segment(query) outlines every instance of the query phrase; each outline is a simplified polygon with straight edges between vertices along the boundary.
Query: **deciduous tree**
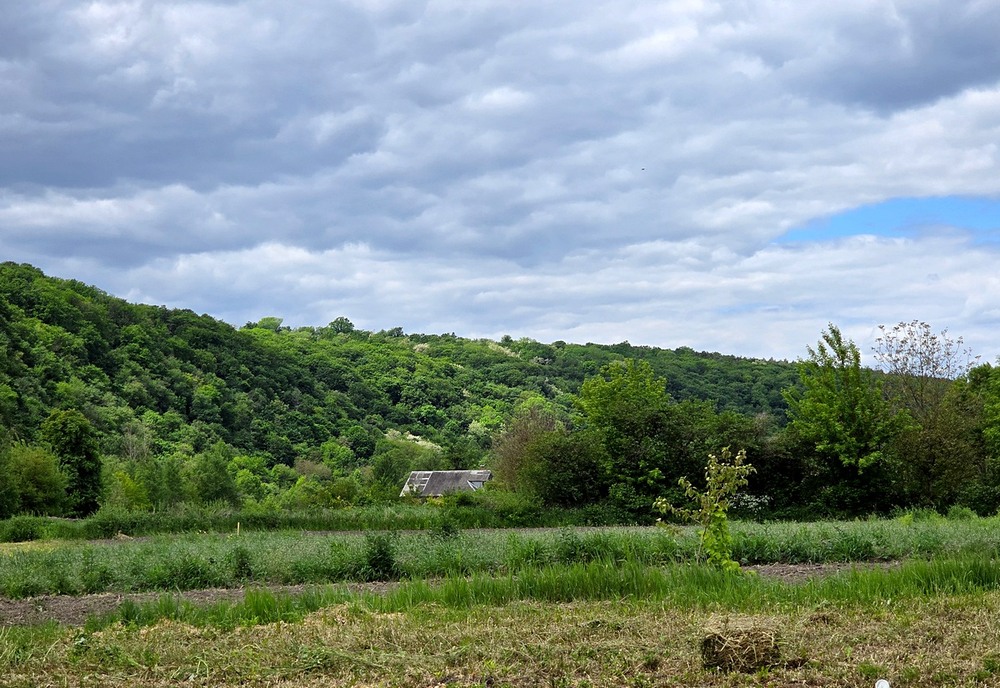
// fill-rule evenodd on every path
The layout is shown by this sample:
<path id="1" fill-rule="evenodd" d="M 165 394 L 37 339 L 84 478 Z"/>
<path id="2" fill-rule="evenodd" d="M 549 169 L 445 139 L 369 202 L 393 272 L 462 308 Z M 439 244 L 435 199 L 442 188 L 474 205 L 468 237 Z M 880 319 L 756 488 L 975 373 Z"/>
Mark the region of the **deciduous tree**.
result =
<path id="1" fill-rule="evenodd" d="M 800 497 L 810 505 L 811 510 L 838 516 L 853 515 L 891 508 L 894 493 L 889 466 L 894 441 L 907 426 L 907 415 L 893 409 L 884 397 L 880 381 L 872 370 L 862 367 L 859 350 L 852 340 L 845 339 L 837 327 L 830 324 L 815 348 L 807 347 L 808 357 L 799 363 L 801 387 L 786 389 L 785 394 L 790 422 L 788 429 L 792 445 L 798 447 L 802 463 Z"/>
<path id="2" fill-rule="evenodd" d="M 979 359 L 965 346 L 962 337 L 952 338 L 946 330 L 936 334 L 928 323 L 916 320 L 900 323 L 890 328 L 882 326 L 874 347 L 875 358 L 886 374 L 887 391 L 894 405 L 908 414 L 914 421 L 899 435 L 896 448 L 897 472 L 903 479 L 908 500 L 922 505 L 943 508 L 954 502 L 964 485 L 980 479 L 984 470 L 978 445 L 979 412 L 970 406 L 978 403 L 967 392 L 965 379 Z"/>
<path id="3" fill-rule="evenodd" d="M 856 467 L 859 471 L 885 460 L 887 449 L 904 425 L 905 418 L 894 412 L 884 398 L 881 384 L 872 371 L 862 366 L 859 350 L 852 340 L 845 339 L 837 327 L 831 323 L 815 348 L 807 347 L 808 358 L 800 362 L 801 389 L 789 388 L 785 393 L 792 432 L 813 446 L 818 454 L 839 461 L 842 465 Z"/>
<path id="4" fill-rule="evenodd" d="M 52 450 L 68 480 L 67 491 L 69 512 L 77 516 L 88 516 L 98 509 L 102 486 L 102 465 L 94 430 L 85 416 L 77 410 L 58 410 L 52 412 L 41 426 L 41 438 Z"/>

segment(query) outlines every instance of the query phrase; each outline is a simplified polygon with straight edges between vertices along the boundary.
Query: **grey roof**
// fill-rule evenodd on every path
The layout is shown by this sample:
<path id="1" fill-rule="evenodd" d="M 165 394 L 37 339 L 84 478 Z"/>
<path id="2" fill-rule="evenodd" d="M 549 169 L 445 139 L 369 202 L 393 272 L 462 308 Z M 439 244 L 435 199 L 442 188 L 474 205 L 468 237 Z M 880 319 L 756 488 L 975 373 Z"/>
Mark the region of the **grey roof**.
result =
<path id="1" fill-rule="evenodd" d="M 486 482 L 492 479 L 492 473 L 488 470 L 451 470 L 447 471 L 412 471 L 399 496 L 413 495 L 427 497 L 439 496 L 449 493 L 478 490 Z"/>

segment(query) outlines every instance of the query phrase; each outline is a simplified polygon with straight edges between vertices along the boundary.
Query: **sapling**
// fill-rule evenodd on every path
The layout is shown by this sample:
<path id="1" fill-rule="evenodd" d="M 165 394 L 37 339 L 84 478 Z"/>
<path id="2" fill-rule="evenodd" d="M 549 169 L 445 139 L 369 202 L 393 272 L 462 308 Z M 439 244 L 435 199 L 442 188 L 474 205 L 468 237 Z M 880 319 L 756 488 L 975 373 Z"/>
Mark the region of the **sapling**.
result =
<path id="1" fill-rule="evenodd" d="M 746 462 L 746 453 L 743 448 L 733 457 L 728 446 L 721 451 L 721 458 L 709 453 L 705 474 L 706 489 L 702 492 L 696 489 L 686 477 L 680 478 L 678 482 L 687 497 L 693 501 L 694 508 L 683 508 L 675 506 L 662 496 L 654 502 L 654 508 L 661 513 L 676 516 L 701 526 L 698 554 L 698 561 L 705 560 L 710 565 L 728 571 L 740 571 L 739 564 L 732 559 L 733 546 L 727 516 L 731 498 L 747 485 L 749 475 L 755 472 L 755 468 Z"/>

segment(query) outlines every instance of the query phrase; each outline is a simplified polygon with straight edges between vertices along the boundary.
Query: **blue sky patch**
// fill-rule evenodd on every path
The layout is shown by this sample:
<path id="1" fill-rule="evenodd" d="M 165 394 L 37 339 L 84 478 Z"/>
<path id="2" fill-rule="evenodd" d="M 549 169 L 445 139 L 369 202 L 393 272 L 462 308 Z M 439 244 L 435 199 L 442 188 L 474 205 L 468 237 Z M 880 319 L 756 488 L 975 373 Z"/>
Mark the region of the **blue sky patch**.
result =
<path id="1" fill-rule="evenodd" d="M 921 198 L 897 198 L 874 204 L 859 207 L 817 220 L 791 230 L 778 240 L 782 243 L 825 240 L 865 234 L 888 237 L 910 236 L 943 228 L 953 228 L 972 232 L 976 243 L 1000 243 L 1000 199 L 988 199 L 968 197 L 925 197 Z"/>

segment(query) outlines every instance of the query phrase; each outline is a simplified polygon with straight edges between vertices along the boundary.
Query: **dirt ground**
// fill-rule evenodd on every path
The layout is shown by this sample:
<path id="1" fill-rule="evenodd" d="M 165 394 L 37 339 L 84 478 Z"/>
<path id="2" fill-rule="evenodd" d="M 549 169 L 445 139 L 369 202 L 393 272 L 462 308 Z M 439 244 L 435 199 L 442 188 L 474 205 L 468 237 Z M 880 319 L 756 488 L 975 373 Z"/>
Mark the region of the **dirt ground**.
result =
<path id="1" fill-rule="evenodd" d="M 0 627 L 35 625 L 50 621 L 69 626 L 82 626 L 90 616 L 96 616 L 113 611 L 126 600 L 141 603 L 156 600 L 165 592 L 148 592 L 144 593 L 106 593 L 76 596 L 45 596 L 16 600 L 0 597 Z M 826 576 L 856 567 L 878 566 L 888 568 L 898 564 L 890 562 L 882 562 L 874 564 L 830 563 L 816 564 L 775 564 L 746 566 L 744 570 L 753 571 L 764 577 L 774 578 L 790 583 L 803 582 L 811 578 Z M 244 588 L 230 589 L 206 589 L 173 593 L 182 599 L 200 605 L 206 605 L 223 601 L 240 601 L 246 592 Z M 372 583 L 368 584 L 348 584 L 348 588 L 353 591 L 384 592 L 394 585 L 389 583 Z M 313 586 L 268 586 L 272 592 L 293 595 L 304 592 Z"/>

